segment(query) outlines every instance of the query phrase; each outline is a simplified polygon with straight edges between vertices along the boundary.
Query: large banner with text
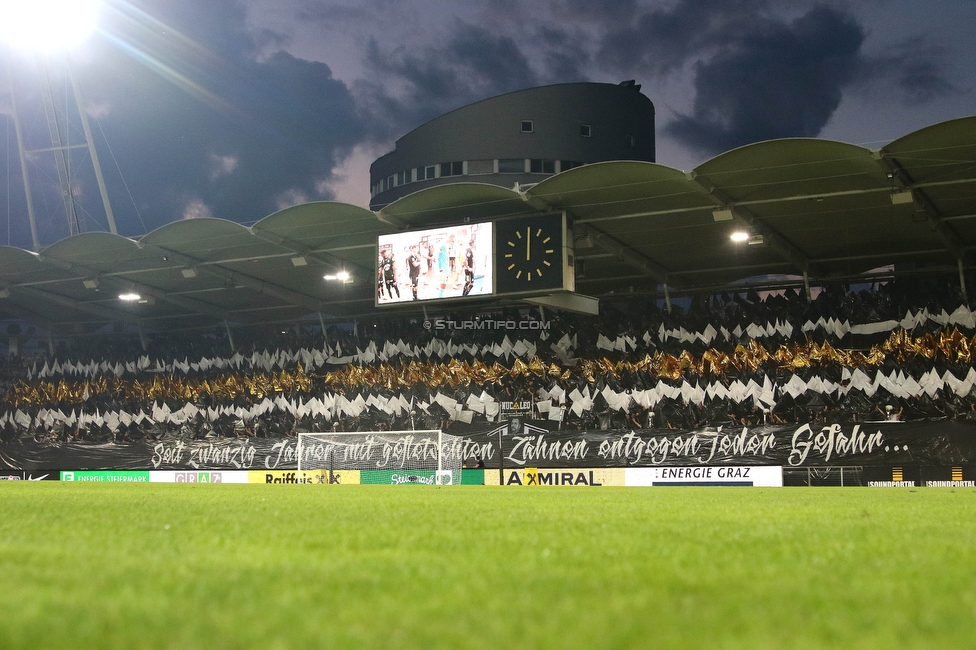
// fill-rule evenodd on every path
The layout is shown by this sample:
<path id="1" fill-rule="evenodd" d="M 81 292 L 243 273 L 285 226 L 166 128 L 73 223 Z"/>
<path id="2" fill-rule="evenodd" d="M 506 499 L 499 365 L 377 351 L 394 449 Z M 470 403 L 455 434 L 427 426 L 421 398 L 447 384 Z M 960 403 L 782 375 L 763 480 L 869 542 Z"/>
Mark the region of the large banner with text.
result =
<path id="1" fill-rule="evenodd" d="M 503 427 L 466 428 L 453 432 L 460 440 L 444 447 L 443 455 L 491 470 L 502 465 L 509 470 L 551 468 L 622 468 L 704 466 L 780 466 L 784 467 L 925 465 L 950 466 L 976 463 L 976 422 L 954 420 L 855 424 L 773 426 L 687 430 L 556 430 L 549 422 L 523 421 L 516 432 Z M 88 470 L 169 470 L 178 471 L 227 470 L 284 471 L 297 469 L 298 442 L 296 438 L 233 438 L 216 440 L 171 440 L 124 443 L 44 443 L 31 441 L 0 444 L 0 470 Z M 410 468 L 414 460 L 436 458 L 437 438 L 419 432 L 394 443 L 366 440 L 355 452 L 360 469 L 364 458 L 370 470 L 389 472 Z M 318 442 L 305 446 L 302 452 L 308 459 L 341 469 L 343 453 L 351 453 L 339 446 Z"/>

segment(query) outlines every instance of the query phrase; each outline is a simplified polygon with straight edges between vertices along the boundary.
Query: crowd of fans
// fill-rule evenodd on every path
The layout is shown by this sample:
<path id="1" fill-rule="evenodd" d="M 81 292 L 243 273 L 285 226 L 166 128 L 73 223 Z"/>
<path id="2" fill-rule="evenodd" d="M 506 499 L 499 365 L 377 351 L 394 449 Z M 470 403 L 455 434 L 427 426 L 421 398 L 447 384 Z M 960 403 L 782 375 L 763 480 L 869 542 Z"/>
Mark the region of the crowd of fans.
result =
<path id="1" fill-rule="evenodd" d="M 233 350 L 224 332 L 148 338 L 85 337 L 59 343 L 52 358 L 11 357 L 0 364 L 0 386 L 9 409 L 2 418 L 1 441 L 120 442 L 168 438 L 283 437 L 310 430 L 459 429 L 496 422 L 501 402 L 536 402 L 535 416 L 560 429 L 668 429 L 775 424 L 854 422 L 891 419 L 976 418 L 976 378 L 969 346 L 976 329 L 958 286 L 939 278 L 899 280 L 857 290 L 842 285 L 823 287 L 811 301 L 795 289 L 761 295 L 753 291 L 694 297 L 668 308 L 659 300 L 604 301 L 600 317 L 512 308 L 494 313 L 459 314 L 436 320 L 453 325 L 445 330 L 421 319 L 389 317 L 330 326 L 323 332 L 317 324 L 268 331 L 236 330 Z M 514 324 L 516 328 L 477 328 L 472 320 Z M 95 367 L 82 378 L 64 368 Z"/>

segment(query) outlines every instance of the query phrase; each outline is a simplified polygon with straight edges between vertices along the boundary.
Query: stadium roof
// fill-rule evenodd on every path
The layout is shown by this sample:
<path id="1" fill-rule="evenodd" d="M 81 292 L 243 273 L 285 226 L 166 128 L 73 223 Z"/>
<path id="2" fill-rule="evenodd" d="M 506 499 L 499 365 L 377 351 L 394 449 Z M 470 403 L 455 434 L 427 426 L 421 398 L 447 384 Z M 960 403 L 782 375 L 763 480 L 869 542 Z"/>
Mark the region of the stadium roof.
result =
<path id="1" fill-rule="evenodd" d="M 976 243 L 976 116 L 940 123 L 907 135 L 876 151 L 845 143 L 815 139 L 787 139 L 751 144 L 720 155 L 687 172 L 646 162 L 609 162 L 587 165 L 554 175 L 531 187 L 510 189 L 477 183 L 442 184 L 404 197 L 377 212 L 342 203 L 310 203 L 282 210 L 248 227 L 221 218 L 175 221 L 137 240 L 106 233 L 86 233 L 70 237 L 37 253 L 0 246 L 0 311 L 65 334 L 89 332 L 109 322 L 133 322 L 148 330 L 174 330 L 218 324 L 294 322 L 318 313 L 332 319 L 374 312 L 375 236 L 400 229 L 564 210 L 573 218 L 577 257 L 586 261 L 585 276 L 576 283 L 579 292 L 599 297 L 631 287 L 664 284 L 680 290 L 722 286 L 754 276 L 807 274 L 813 280 L 848 277 L 889 264 L 950 267 L 966 264 Z M 735 229 L 745 230 L 758 245 L 734 244 L 728 236 Z M 343 269 L 354 277 L 350 284 L 322 279 Z M 117 296 L 128 290 L 142 295 L 142 302 L 122 303 Z"/>

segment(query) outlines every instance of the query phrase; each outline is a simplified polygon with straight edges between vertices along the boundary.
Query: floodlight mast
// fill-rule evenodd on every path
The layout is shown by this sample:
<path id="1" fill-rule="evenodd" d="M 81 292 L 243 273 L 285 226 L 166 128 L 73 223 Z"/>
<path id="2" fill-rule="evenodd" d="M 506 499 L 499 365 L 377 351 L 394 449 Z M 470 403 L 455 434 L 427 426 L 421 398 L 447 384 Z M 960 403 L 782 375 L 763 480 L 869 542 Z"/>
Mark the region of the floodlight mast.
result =
<path id="1" fill-rule="evenodd" d="M 11 103 L 31 232 L 33 250 L 38 251 L 41 245 L 38 233 L 27 159 L 30 154 L 53 153 L 69 234 L 78 234 L 82 229 L 75 207 L 72 189 L 72 170 L 70 154 L 71 149 L 87 149 L 94 171 L 110 232 L 118 235 L 117 227 L 94 142 L 79 83 L 72 73 L 65 52 L 65 75 L 71 84 L 76 108 L 86 143 L 74 145 L 64 139 L 68 136 L 67 101 L 62 125 L 54 102 L 46 53 L 53 55 L 81 42 L 94 30 L 99 0 L 48 0 L 45 7 L 34 7 L 32 11 L 18 13 L 7 6 L 5 10 L 10 23 L 3 28 L 5 38 L 9 41 L 6 69 L 11 96 Z M 25 143 L 11 64 L 13 46 L 36 53 L 41 71 L 41 95 L 47 121 L 51 147 L 28 149 Z M 48 9 L 64 9 L 67 17 L 61 24 L 49 25 L 47 16 L 43 10 Z M 73 27 L 72 19 L 83 29 L 71 36 L 65 29 Z M 35 42 L 23 38 L 24 34 L 31 35 Z M 14 25 L 19 20 L 24 25 Z"/>
<path id="2" fill-rule="evenodd" d="M 65 140 L 68 136 L 67 112 L 65 112 L 63 134 L 60 120 L 54 104 L 48 61 L 43 56 L 39 56 L 39 63 L 42 77 L 41 92 L 45 115 L 47 119 L 49 134 L 51 145 L 50 150 L 53 154 L 58 175 L 62 201 L 64 203 L 69 235 L 77 235 L 81 230 L 76 211 L 71 186 L 72 175 L 70 153 L 70 139 L 66 144 Z"/>
<path id="3" fill-rule="evenodd" d="M 35 251 L 39 250 L 40 244 L 37 233 L 36 216 L 34 209 L 27 160 L 30 154 L 53 153 L 58 173 L 60 189 L 64 203 L 69 235 L 75 235 L 83 230 L 76 213 L 72 191 L 72 172 L 70 153 L 71 149 L 86 149 L 91 161 L 110 232 L 118 235 L 117 227 L 85 107 L 79 82 L 65 60 L 65 73 L 71 84 L 76 108 L 86 143 L 74 145 L 63 140 L 61 123 L 54 106 L 51 81 L 46 62 L 42 59 L 39 63 L 43 72 L 41 76 L 42 96 L 49 129 L 50 147 L 35 149 L 29 149 L 25 146 L 15 88 L 8 57 L 8 77 L 12 100 L 11 104 L 16 131 L 29 218 L 31 223 L 32 242 Z"/>
<path id="4" fill-rule="evenodd" d="M 10 63 L 9 48 L 6 60 L 6 68 L 11 98 L 11 105 L 20 161 L 30 227 L 32 239 L 32 250 L 39 251 L 40 247 L 34 210 L 27 163 L 27 159 L 16 97 Z"/>
<path id="5" fill-rule="evenodd" d="M 75 76 L 68 69 L 68 75 L 71 82 L 86 142 L 96 178 L 111 234 L 118 234 L 116 225 L 105 182 L 94 143 L 88 118 L 85 110 L 80 87 Z"/>

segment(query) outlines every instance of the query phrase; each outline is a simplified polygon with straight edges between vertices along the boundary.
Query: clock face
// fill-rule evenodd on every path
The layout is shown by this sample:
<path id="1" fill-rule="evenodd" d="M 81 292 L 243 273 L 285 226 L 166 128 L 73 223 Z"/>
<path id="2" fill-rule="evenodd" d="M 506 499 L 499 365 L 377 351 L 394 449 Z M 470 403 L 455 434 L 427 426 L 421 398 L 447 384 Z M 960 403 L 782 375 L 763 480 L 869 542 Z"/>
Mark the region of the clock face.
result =
<path id="1" fill-rule="evenodd" d="M 496 248 L 496 271 L 500 292 L 509 292 L 561 288 L 563 283 L 563 238 L 562 215 L 556 214 L 536 218 L 515 220 L 497 223 Z"/>

